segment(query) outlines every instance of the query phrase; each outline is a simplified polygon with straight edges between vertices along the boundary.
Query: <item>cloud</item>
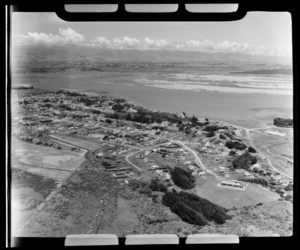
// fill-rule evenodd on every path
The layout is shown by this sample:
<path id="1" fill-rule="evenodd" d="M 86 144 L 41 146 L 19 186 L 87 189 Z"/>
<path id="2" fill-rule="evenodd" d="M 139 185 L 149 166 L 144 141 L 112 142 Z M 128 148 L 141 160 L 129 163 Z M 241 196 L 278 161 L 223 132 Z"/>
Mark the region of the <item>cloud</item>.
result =
<path id="1" fill-rule="evenodd" d="M 72 44 L 80 46 L 117 49 L 128 49 L 151 50 L 164 49 L 188 51 L 211 52 L 224 52 L 241 53 L 267 55 L 291 55 L 291 51 L 284 51 L 280 48 L 269 50 L 263 46 L 257 46 L 251 45 L 245 42 L 229 41 L 216 42 L 208 40 L 199 41 L 195 40 L 189 40 L 181 42 L 171 42 L 164 39 L 152 39 L 148 37 L 141 39 L 134 38 L 127 36 L 110 39 L 99 36 L 87 41 L 83 35 L 70 28 L 63 29 L 59 27 L 58 34 L 52 34 L 29 32 L 25 35 L 18 35 L 13 41 L 14 44 L 19 45 L 29 45 L 44 44 L 51 45 L 68 45 Z"/>
<path id="2" fill-rule="evenodd" d="M 84 36 L 78 33 L 74 30 L 70 28 L 65 29 L 59 28 L 58 33 L 57 35 L 42 33 L 33 32 L 29 32 L 25 35 L 19 35 L 14 39 L 13 39 L 17 46 L 18 45 L 35 45 L 39 44 L 56 45 L 76 44 L 80 44 L 81 43 L 85 40 Z"/>

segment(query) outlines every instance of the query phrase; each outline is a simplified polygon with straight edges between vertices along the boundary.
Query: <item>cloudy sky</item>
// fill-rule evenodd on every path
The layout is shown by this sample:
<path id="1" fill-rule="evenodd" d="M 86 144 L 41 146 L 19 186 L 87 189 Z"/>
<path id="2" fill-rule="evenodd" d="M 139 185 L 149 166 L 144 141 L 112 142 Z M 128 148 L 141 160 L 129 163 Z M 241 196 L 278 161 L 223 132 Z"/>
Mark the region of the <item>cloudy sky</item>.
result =
<path id="1" fill-rule="evenodd" d="M 28 45 L 32 46 L 41 44 L 66 46 L 72 44 L 91 47 L 122 49 L 164 49 L 197 51 L 214 52 L 237 52 L 253 54 L 274 55 L 285 55 L 290 56 L 292 52 L 291 27 L 291 18 L 289 13 L 279 13 L 253 12 L 247 14 L 245 18 L 239 21 L 227 22 L 125 22 L 66 22 L 58 18 L 55 13 L 14 13 L 12 19 L 12 37 L 13 45 Z"/>

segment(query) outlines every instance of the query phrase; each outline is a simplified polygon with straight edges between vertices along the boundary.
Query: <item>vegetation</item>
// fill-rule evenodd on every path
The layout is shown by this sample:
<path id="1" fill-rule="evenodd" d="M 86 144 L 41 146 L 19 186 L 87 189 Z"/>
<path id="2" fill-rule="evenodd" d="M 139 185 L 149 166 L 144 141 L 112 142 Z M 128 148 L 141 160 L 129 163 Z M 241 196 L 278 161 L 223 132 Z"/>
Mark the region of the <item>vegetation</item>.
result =
<path id="1" fill-rule="evenodd" d="M 117 102 L 112 106 L 112 110 L 114 110 L 116 112 L 121 112 L 124 107 L 123 105 L 118 102 Z"/>
<path id="2" fill-rule="evenodd" d="M 160 182 L 159 181 L 158 179 L 152 179 L 150 183 L 149 188 L 153 191 L 166 192 L 167 190 L 166 186 Z"/>
<path id="3" fill-rule="evenodd" d="M 221 139 L 226 140 L 227 137 L 223 134 L 220 134 L 219 137 Z"/>
<path id="4" fill-rule="evenodd" d="M 188 223 L 197 225 L 201 226 L 205 225 L 209 221 L 213 221 L 219 224 L 223 224 L 226 220 L 231 218 L 227 215 L 225 209 L 211 202 L 196 195 L 181 191 L 181 192 L 177 193 L 174 189 L 173 192 L 166 192 L 162 199 L 163 204 L 171 209 L 171 211 L 175 213 L 184 221 Z"/>
<path id="5" fill-rule="evenodd" d="M 215 136 L 215 133 L 211 131 L 206 134 L 207 137 L 211 137 Z"/>
<path id="6" fill-rule="evenodd" d="M 248 148 L 248 152 L 252 153 L 256 153 L 256 149 L 250 146 Z"/>
<path id="7" fill-rule="evenodd" d="M 293 119 L 287 119 L 279 118 L 275 118 L 274 121 L 274 125 L 283 127 L 286 126 L 293 126 Z"/>
<path id="8" fill-rule="evenodd" d="M 237 157 L 232 163 L 233 168 L 235 169 L 240 168 L 249 169 L 249 166 L 256 163 L 257 162 L 257 158 L 256 157 L 251 155 L 249 152 L 246 152 L 240 156 Z"/>
<path id="9" fill-rule="evenodd" d="M 206 126 L 204 129 L 203 127 L 203 131 L 212 132 L 214 132 L 218 130 L 220 128 L 218 126 L 214 125 L 210 125 Z"/>
<path id="10" fill-rule="evenodd" d="M 75 97 L 86 97 L 86 96 L 85 94 L 81 94 L 76 92 L 72 92 L 63 90 L 59 90 L 55 92 L 58 94 L 64 94 L 68 96 Z"/>
<path id="11" fill-rule="evenodd" d="M 233 149 L 234 148 L 238 150 L 243 150 L 247 148 L 247 146 L 243 143 L 238 141 L 234 141 L 230 140 L 232 141 L 227 141 L 225 144 L 226 147 L 230 149 Z"/>
<path id="12" fill-rule="evenodd" d="M 133 180 L 130 180 L 128 184 L 131 189 L 137 191 L 141 194 L 145 194 L 146 196 L 151 197 L 151 189 L 149 187 L 148 183 L 144 182 L 140 180 L 136 180 L 132 179 Z"/>
<path id="13" fill-rule="evenodd" d="M 259 184 L 266 187 L 268 186 L 268 181 L 264 179 L 254 178 L 256 179 L 239 179 L 239 181 L 241 181 L 253 183 Z"/>
<path id="14" fill-rule="evenodd" d="M 192 176 L 191 172 L 183 169 L 179 167 L 175 167 L 171 172 L 171 177 L 174 183 L 174 184 L 183 189 L 188 190 L 186 189 L 191 189 L 195 187 L 195 183 L 194 185 L 195 180 L 194 176 Z"/>
<path id="15" fill-rule="evenodd" d="M 229 156 L 235 156 L 236 154 L 236 152 L 232 150 L 229 152 Z"/>

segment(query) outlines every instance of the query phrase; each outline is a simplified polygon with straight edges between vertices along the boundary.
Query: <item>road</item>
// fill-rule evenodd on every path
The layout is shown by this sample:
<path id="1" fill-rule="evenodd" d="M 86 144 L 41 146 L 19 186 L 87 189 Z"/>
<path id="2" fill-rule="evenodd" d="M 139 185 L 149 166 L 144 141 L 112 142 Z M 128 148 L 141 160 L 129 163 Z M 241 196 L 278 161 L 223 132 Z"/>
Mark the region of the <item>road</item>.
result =
<path id="1" fill-rule="evenodd" d="M 201 160 L 197 154 L 197 152 L 187 146 L 182 142 L 180 141 L 168 139 L 172 142 L 180 144 L 180 145 L 193 154 L 195 158 L 195 162 L 199 165 L 208 173 L 214 176 L 218 179 L 220 179 L 220 177 L 215 174 L 204 166 Z"/>
<path id="2" fill-rule="evenodd" d="M 169 142 L 165 142 L 160 144 L 159 144 L 149 147 L 140 149 L 140 150 L 132 152 L 127 155 L 126 156 L 125 158 L 127 162 L 133 166 L 135 168 L 141 172 L 142 172 L 142 169 L 136 165 L 132 163 L 132 162 L 128 159 L 132 156 L 138 153 L 146 150 L 150 150 L 161 145 L 163 145 Z"/>
<path id="3" fill-rule="evenodd" d="M 283 159 L 287 160 L 288 159 L 280 155 L 276 155 L 270 152 L 269 148 L 266 149 L 267 152 L 271 154 L 271 156 L 269 156 L 265 155 L 262 151 L 258 150 L 254 143 L 250 133 L 250 131 L 253 131 L 265 134 L 272 136 L 272 135 L 265 133 L 261 131 L 256 131 L 259 129 L 275 128 L 277 126 L 272 126 L 257 128 L 253 128 L 251 129 L 239 126 L 236 126 L 232 124 L 232 126 L 239 127 L 237 128 L 242 129 L 245 131 L 247 139 L 249 140 L 250 145 L 256 149 L 258 153 L 267 159 L 268 163 L 273 170 L 288 178 L 292 179 L 294 178 L 282 172 L 276 168 L 274 167 L 269 158 L 272 157 L 280 157 L 278 158 Z"/>

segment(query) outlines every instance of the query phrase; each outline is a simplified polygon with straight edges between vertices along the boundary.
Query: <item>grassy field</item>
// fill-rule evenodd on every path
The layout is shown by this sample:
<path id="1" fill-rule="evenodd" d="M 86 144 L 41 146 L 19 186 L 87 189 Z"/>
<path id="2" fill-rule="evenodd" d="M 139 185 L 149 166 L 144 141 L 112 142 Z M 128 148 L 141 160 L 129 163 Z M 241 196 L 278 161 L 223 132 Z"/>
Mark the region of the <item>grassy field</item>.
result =
<path id="1" fill-rule="evenodd" d="M 230 189 L 217 187 L 218 181 L 213 178 L 206 178 L 205 182 L 200 186 L 196 186 L 196 191 L 199 196 L 219 205 L 226 208 L 241 207 L 259 203 L 265 203 L 275 201 L 281 197 L 276 193 L 272 192 L 265 188 L 257 184 L 250 183 L 245 191 L 237 190 Z"/>
<path id="2" fill-rule="evenodd" d="M 41 175 L 43 176 L 61 180 L 66 178 L 73 171 L 84 161 L 84 152 L 79 153 L 71 151 L 65 150 L 58 150 L 53 148 L 27 143 L 13 139 L 12 142 L 12 152 L 11 156 L 12 164 L 11 163 L 12 168 L 16 168 L 25 170 L 32 173 Z"/>

